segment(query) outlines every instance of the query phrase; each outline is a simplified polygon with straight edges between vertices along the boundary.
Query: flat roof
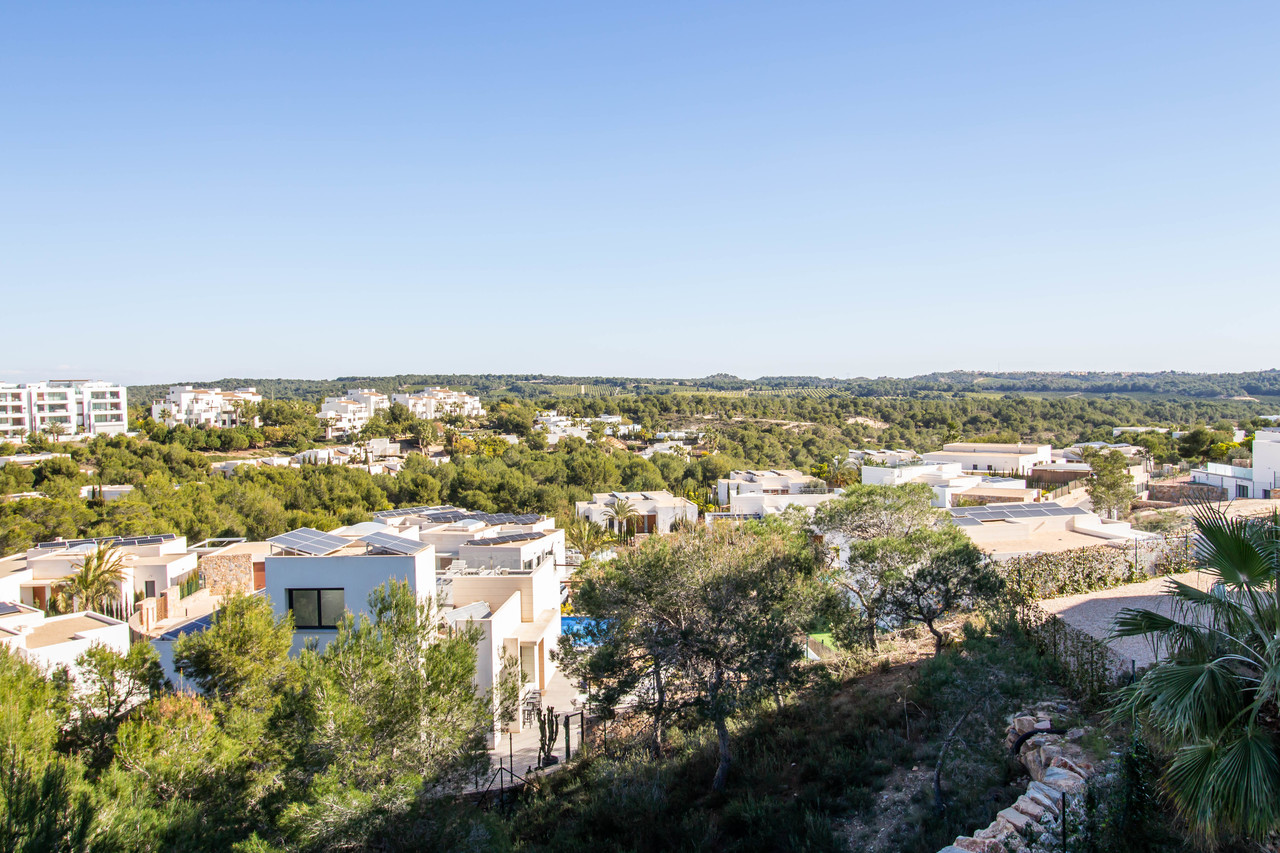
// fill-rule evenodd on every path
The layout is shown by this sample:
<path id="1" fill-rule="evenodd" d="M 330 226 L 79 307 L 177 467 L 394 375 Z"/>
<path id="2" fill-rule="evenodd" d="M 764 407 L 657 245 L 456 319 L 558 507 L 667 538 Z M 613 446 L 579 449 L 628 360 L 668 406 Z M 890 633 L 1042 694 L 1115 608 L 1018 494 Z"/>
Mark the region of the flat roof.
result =
<path id="1" fill-rule="evenodd" d="M 26 636 L 26 645 L 29 650 L 54 645 L 75 639 L 77 635 L 87 631 L 108 627 L 114 623 L 103 617 L 86 613 L 78 615 L 48 619 L 42 624 L 32 629 Z"/>

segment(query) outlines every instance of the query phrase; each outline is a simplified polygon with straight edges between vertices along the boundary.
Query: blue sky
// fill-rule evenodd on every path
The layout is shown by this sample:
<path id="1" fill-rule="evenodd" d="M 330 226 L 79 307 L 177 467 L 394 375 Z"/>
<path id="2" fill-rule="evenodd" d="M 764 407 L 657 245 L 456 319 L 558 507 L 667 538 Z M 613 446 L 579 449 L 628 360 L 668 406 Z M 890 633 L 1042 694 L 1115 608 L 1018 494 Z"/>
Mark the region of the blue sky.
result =
<path id="1" fill-rule="evenodd" d="M 9 3 L 0 14 L 0 287 L 8 316 L 0 342 L 0 380 L 89 375 L 135 383 L 238 375 L 311 377 L 420 372 L 531 372 L 620 375 L 902 375 L 946 369 L 1257 369 L 1279 367 L 1280 285 L 1280 5 L 1273 3 L 593 3 Z"/>

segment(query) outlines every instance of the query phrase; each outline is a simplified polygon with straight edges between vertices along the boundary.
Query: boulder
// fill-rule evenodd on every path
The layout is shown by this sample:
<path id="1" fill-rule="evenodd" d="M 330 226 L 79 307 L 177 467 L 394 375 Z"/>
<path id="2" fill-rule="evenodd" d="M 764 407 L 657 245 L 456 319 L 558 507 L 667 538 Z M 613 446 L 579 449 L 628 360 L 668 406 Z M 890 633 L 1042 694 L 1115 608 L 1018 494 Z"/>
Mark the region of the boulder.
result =
<path id="1" fill-rule="evenodd" d="M 1016 809 L 1009 807 L 998 812 L 997 817 L 1007 822 L 1019 832 L 1030 831 L 1031 826 L 1034 822 L 1031 818 Z"/>
<path id="2" fill-rule="evenodd" d="M 1064 755 L 1058 755 L 1051 760 L 1050 765 L 1052 767 L 1064 769 L 1074 773 L 1084 779 L 1089 778 L 1093 772 L 1093 768 L 1091 764 L 1082 761 L 1078 763 Z"/>
<path id="3" fill-rule="evenodd" d="M 1050 766 L 1044 772 L 1043 778 L 1038 781 L 1055 790 L 1066 793 L 1071 793 L 1076 791 L 1084 785 L 1084 779 L 1072 771 L 1063 768 Z"/>
<path id="4" fill-rule="evenodd" d="M 993 838 L 961 837 L 956 838 L 952 846 L 971 853 L 1006 853 L 1006 847 L 998 840 Z"/>
<path id="5" fill-rule="evenodd" d="M 1045 806 L 1039 803 L 1026 795 L 1022 795 L 1014 803 L 1012 807 L 1030 818 L 1037 821 L 1041 819 L 1047 810 Z"/>
<path id="6" fill-rule="evenodd" d="M 1029 785 L 1025 795 L 1046 808 L 1051 813 L 1055 816 L 1059 814 L 1061 807 L 1061 792 L 1049 787 L 1038 781 L 1034 781 Z"/>
<path id="7" fill-rule="evenodd" d="M 1073 742 L 1079 742 L 1084 736 L 1086 731 L 1082 728 L 1073 728 L 1068 730 L 1066 737 L 1067 740 Z"/>
<path id="8" fill-rule="evenodd" d="M 1014 731 L 1019 735 L 1021 735 L 1033 730 L 1038 722 L 1035 717 L 1025 716 L 1014 718 L 1012 725 Z"/>

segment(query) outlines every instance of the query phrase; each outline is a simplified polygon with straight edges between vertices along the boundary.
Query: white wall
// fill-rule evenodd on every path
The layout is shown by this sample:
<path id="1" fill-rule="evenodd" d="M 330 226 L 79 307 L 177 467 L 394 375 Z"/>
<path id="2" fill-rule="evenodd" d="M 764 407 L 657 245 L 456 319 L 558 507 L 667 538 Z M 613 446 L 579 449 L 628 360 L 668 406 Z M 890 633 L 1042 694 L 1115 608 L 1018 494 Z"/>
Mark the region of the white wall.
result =
<path id="1" fill-rule="evenodd" d="M 407 580 L 421 602 L 435 602 L 435 557 L 433 548 L 428 548 L 414 555 L 344 555 L 317 557 L 270 555 L 265 558 L 265 590 L 277 615 L 288 611 L 287 589 L 343 589 L 345 609 L 357 615 L 367 613 L 368 594 L 391 579 Z M 315 639 L 322 650 L 336 635 L 336 629 L 299 629 L 295 634 L 292 653 L 297 655 L 309 639 Z"/>

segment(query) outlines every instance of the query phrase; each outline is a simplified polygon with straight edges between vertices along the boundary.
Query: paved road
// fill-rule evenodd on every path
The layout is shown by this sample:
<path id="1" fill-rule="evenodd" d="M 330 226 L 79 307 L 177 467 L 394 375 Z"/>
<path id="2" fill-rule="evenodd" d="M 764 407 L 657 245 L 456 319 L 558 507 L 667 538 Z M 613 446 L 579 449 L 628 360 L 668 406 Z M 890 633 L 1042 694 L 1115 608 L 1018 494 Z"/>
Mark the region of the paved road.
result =
<path id="1" fill-rule="evenodd" d="M 1120 610 L 1127 607 L 1144 608 L 1168 615 L 1172 613 L 1172 598 L 1165 593 L 1169 577 L 1202 589 L 1208 589 L 1212 582 L 1210 576 L 1204 572 L 1194 571 L 1101 591 L 1046 600 L 1039 602 L 1046 611 L 1059 615 L 1065 622 L 1099 639 L 1105 639 L 1110 632 L 1113 620 Z M 1145 638 L 1121 638 L 1112 640 L 1108 643 L 1122 658 L 1135 660 L 1138 667 L 1149 665 L 1156 660 L 1151 644 Z"/>

